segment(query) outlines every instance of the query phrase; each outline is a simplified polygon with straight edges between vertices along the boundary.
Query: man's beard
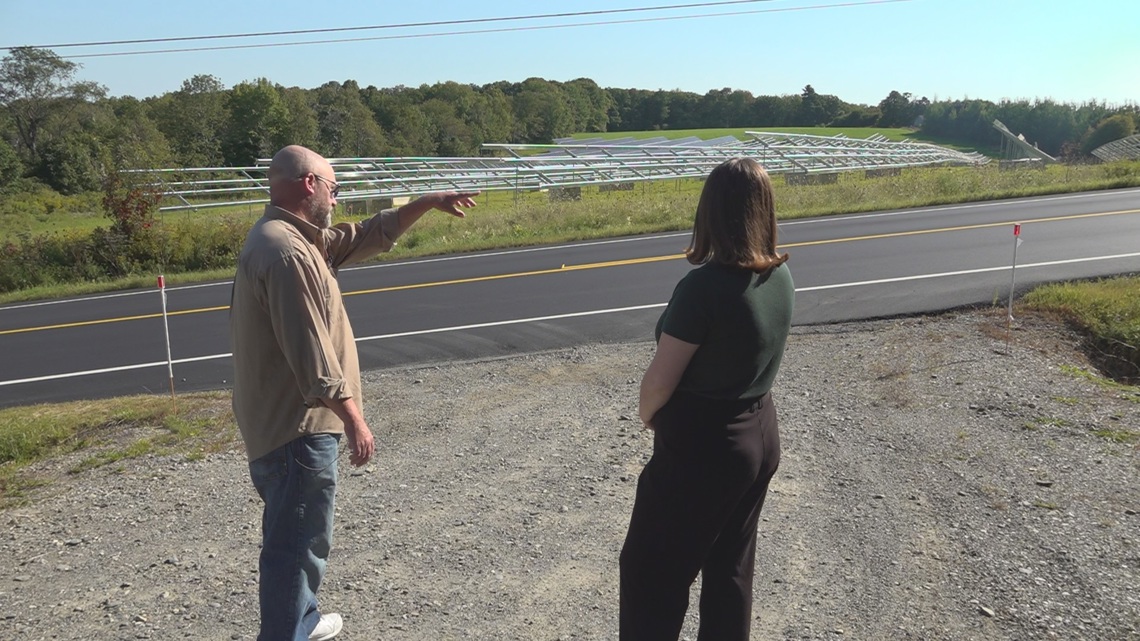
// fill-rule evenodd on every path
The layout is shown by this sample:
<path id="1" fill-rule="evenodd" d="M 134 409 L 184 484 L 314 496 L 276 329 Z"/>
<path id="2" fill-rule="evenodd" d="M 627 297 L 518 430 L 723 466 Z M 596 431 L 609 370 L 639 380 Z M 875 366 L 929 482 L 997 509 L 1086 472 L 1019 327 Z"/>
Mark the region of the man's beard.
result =
<path id="1" fill-rule="evenodd" d="M 326 229 L 331 227 L 332 211 L 332 206 L 326 203 L 321 203 L 314 201 L 310 201 L 307 208 L 307 213 L 311 221 L 317 226 L 322 229 Z"/>

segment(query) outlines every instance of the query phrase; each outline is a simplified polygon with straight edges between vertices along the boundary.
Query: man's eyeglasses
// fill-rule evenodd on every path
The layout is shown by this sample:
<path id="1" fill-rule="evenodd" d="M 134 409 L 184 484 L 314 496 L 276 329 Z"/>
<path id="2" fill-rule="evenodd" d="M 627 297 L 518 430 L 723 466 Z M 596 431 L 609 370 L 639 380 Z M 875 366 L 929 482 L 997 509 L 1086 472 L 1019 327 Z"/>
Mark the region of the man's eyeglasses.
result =
<path id="1" fill-rule="evenodd" d="M 335 199 L 338 195 L 341 187 L 337 182 L 327 179 L 315 173 L 311 173 L 316 179 L 326 183 L 329 187 L 331 197 Z M 306 174 L 299 177 L 298 179 L 302 179 L 311 174 Z"/>

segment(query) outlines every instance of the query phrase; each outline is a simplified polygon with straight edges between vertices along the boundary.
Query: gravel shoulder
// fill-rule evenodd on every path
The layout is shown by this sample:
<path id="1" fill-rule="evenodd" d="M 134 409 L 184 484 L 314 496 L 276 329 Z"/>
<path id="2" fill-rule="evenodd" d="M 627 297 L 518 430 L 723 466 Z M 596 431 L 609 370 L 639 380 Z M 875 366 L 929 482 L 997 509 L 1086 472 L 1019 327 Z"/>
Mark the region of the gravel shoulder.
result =
<path id="1" fill-rule="evenodd" d="M 1072 334 L 1048 322 L 1026 319 L 1006 333 L 1002 312 L 970 311 L 931 317 L 795 328 L 775 391 L 784 454 L 760 523 L 753 639 L 1119 640 L 1140 637 L 1140 399 L 1135 389 L 1109 387 L 1074 372 L 1087 366 Z M 500 359 L 365 373 L 366 413 L 377 436 L 380 458 L 362 470 L 351 469 L 343 456 L 334 549 L 322 595 L 323 609 L 344 614 L 346 640 L 526 639 L 613 639 L 617 637 L 617 561 L 640 469 L 653 443 L 635 419 L 637 383 L 653 352 L 651 342 L 593 346 Z M 190 461 L 180 457 L 147 457 L 66 476 L 67 460 L 51 461 L 40 472 L 60 477 L 31 505 L 0 512 L 0 639 L 253 639 L 256 632 L 260 503 L 249 482 L 243 453 L 236 451 Z M 691 611 L 682 638 L 695 638 L 696 615 Z"/>

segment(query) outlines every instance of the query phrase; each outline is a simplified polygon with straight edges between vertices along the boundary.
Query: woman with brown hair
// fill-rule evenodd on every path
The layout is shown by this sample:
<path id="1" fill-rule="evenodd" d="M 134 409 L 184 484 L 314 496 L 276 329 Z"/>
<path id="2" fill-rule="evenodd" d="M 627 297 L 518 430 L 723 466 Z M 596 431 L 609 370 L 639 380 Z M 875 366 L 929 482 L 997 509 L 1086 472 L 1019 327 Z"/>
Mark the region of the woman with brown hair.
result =
<path id="1" fill-rule="evenodd" d="M 776 416 L 770 393 L 790 328 L 795 288 L 784 255 L 776 254 L 777 230 L 771 182 L 762 167 L 751 159 L 736 157 L 712 170 L 701 193 L 687 259 L 698 267 L 681 279 L 657 325 L 657 350 L 640 383 L 640 416 L 646 428 L 654 430 L 653 454 L 639 478 L 633 512 L 620 560 L 620 637 L 622 641 L 677 640 L 688 605 L 689 590 L 699 571 L 702 575 L 699 641 L 748 640 L 751 620 L 752 586 L 758 520 L 770 480 L 779 465 L 780 450 Z"/>

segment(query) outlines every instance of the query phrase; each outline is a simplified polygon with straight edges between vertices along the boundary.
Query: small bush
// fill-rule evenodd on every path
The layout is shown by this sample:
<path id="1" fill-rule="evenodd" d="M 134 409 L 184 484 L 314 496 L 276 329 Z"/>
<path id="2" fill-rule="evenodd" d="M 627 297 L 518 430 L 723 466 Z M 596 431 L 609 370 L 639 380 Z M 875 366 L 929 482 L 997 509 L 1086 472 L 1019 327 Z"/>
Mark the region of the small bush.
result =
<path id="1" fill-rule="evenodd" d="M 0 249 L 0 291 L 12 291 L 49 284 L 89 280 L 100 277 L 103 273 L 91 260 L 89 237 L 81 232 L 77 233 L 53 233 L 40 235 L 20 234 L 4 242 Z"/>
<path id="2" fill-rule="evenodd" d="M 53 139 L 45 145 L 40 155 L 40 165 L 35 173 L 43 180 L 62 193 L 72 195 L 98 189 L 105 175 L 98 141 L 90 134 L 78 134 L 74 136 Z"/>
<path id="3" fill-rule="evenodd" d="M 1110 116 L 1099 123 L 1087 136 L 1082 142 L 1081 149 L 1083 153 L 1088 154 L 1102 145 L 1131 135 L 1135 131 L 1136 125 L 1131 114 L 1123 113 Z"/>
<path id="4" fill-rule="evenodd" d="M 163 242 L 161 249 L 162 257 L 162 266 L 174 273 L 210 270 L 231 267 L 235 264 L 249 226 L 247 222 L 230 219 L 214 224 L 203 222 L 189 222 L 170 226 L 163 229 L 160 235 Z"/>

